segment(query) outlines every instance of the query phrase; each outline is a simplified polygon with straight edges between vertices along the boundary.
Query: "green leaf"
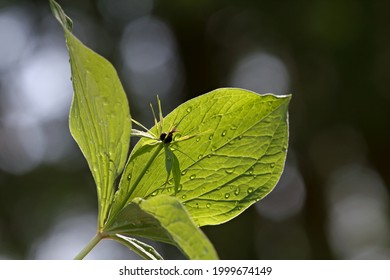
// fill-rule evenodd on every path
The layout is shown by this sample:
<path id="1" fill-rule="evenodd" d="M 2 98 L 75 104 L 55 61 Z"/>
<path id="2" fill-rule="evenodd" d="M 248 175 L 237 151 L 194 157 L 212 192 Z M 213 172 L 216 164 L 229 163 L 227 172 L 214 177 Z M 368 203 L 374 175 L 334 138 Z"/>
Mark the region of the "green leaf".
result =
<path id="1" fill-rule="evenodd" d="M 136 198 L 125 207 L 115 218 L 110 220 L 107 224 L 105 230 L 106 234 L 116 234 L 118 233 L 139 236 L 176 245 L 190 259 L 217 259 L 218 257 L 214 248 L 202 231 L 198 228 L 190 217 L 188 212 L 177 198 L 169 196 L 161 195 L 145 200 L 140 198 Z"/>
<path id="2" fill-rule="evenodd" d="M 161 260 L 163 259 L 159 253 L 151 246 L 144 243 L 136 239 L 118 234 L 115 235 L 110 237 L 113 239 L 124 245 L 130 249 L 131 250 L 137 253 L 137 254 L 145 259 L 154 260 Z"/>
<path id="3" fill-rule="evenodd" d="M 267 195 L 276 185 L 283 171 L 288 145 L 288 106 L 291 96 L 260 95 L 243 89 L 223 88 L 195 98 L 179 106 L 165 118 L 163 131 L 166 131 L 179 120 L 179 124 L 175 138 L 188 139 L 184 141 L 173 141 L 169 146 L 175 154 L 180 164 L 181 175 L 180 186 L 176 194 L 173 188 L 173 182 L 166 183 L 166 173 L 164 149 L 159 149 L 157 145 L 144 153 L 138 153 L 151 139 L 141 139 L 133 149 L 119 185 L 119 190 L 114 203 L 117 211 L 137 196 L 143 198 L 164 194 L 176 196 L 186 207 L 194 221 L 200 226 L 218 224 L 228 221 L 238 215 L 251 205 Z M 156 135 L 157 129 L 155 125 L 151 130 Z"/>
<path id="4" fill-rule="evenodd" d="M 112 202 L 115 190 L 114 181 L 124 168 L 129 148 L 131 121 L 127 98 L 115 69 L 108 61 L 88 48 L 71 33 L 71 21 L 55 1 L 50 1 L 53 12 L 63 27 L 69 52 L 74 92 L 70 113 L 70 132 L 78 144 L 88 163 L 96 184 L 99 203 L 99 229 L 102 228 L 107 217 L 110 206 Z"/>
<path id="5" fill-rule="evenodd" d="M 52 0 L 50 0 L 50 6 L 53 13 L 56 18 L 60 23 L 64 29 L 71 32 L 73 27 L 73 23 L 71 19 L 66 15 L 59 4 Z"/>

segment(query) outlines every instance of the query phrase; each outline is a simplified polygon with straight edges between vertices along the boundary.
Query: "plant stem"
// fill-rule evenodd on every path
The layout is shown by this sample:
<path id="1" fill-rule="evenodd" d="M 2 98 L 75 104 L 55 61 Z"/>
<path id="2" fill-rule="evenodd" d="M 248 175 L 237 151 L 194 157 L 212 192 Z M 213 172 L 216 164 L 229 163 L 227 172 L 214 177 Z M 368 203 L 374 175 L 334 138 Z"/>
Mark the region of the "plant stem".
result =
<path id="1" fill-rule="evenodd" d="M 97 233 L 87 244 L 74 258 L 74 260 L 82 260 L 103 238 L 103 236 L 99 233 Z"/>

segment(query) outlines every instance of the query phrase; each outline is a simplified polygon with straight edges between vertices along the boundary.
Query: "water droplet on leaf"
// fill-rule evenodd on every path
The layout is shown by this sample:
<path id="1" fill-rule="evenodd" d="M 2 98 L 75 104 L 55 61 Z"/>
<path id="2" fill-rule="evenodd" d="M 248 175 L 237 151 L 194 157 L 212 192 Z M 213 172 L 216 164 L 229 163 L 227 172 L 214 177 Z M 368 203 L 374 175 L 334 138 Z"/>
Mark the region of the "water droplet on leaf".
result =
<path id="1" fill-rule="evenodd" d="M 225 172 L 228 174 L 232 174 L 234 172 L 234 168 L 228 168 L 230 169 L 225 169 Z"/>
<path id="2" fill-rule="evenodd" d="M 196 178 L 196 175 L 194 174 L 190 176 L 190 180 L 192 180 Z"/>
<path id="3" fill-rule="evenodd" d="M 253 173 L 253 168 L 251 168 L 245 173 L 248 175 L 252 175 Z"/>

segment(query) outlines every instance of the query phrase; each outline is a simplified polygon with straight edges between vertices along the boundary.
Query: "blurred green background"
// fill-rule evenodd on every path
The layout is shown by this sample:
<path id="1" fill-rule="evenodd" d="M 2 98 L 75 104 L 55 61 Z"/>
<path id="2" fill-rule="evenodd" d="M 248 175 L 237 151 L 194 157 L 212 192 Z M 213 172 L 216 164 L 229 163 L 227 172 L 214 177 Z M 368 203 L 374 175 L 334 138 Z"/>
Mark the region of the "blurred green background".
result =
<path id="1" fill-rule="evenodd" d="M 148 105 L 159 95 L 166 113 L 188 99 L 220 87 L 241 87 L 261 93 L 293 94 L 290 110 L 290 145 L 284 175 L 273 192 L 234 220 L 222 225 L 203 228 L 215 246 L 222 259 L 390 259 L 389 167 L 390 99 L 390 1 L 319 0 L 305 1 L 159 0 L 58 0 L 66 12 L 74 21 L 74 33 L 88 46 L 110 60 L 117 69 L 129 98 L 133 117 L 150 127 L 153 119 Z M 68 115 L 72 94 L 68 57 L 62 30 L 51 14 L 47 0 L 23 1 L 1 1 L 0 6 L 0 259 L 71 259 L 95 234 L 97 203 L 94 183 L 84 158 L 68 132 Z M 88 257 L 92 259 L 129 259 L 138 257 L 113 241 L 103 241 Z M 177 249 L 169 246 L 153 243 L 166 259 L 183 258 Z"/>

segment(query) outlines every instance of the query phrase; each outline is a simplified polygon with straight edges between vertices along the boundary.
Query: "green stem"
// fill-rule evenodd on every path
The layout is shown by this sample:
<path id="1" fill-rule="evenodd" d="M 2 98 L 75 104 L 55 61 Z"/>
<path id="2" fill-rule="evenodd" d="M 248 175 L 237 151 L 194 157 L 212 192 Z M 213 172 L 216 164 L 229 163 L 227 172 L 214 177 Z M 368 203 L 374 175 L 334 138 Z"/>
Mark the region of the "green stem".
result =
<path id="1" fill-rule="evenodd" d="M 97 233 L 88 243 L 74 258 L 74 260 L 82 260 L 103 238 L 103 236 L 99 233 Z"/>

